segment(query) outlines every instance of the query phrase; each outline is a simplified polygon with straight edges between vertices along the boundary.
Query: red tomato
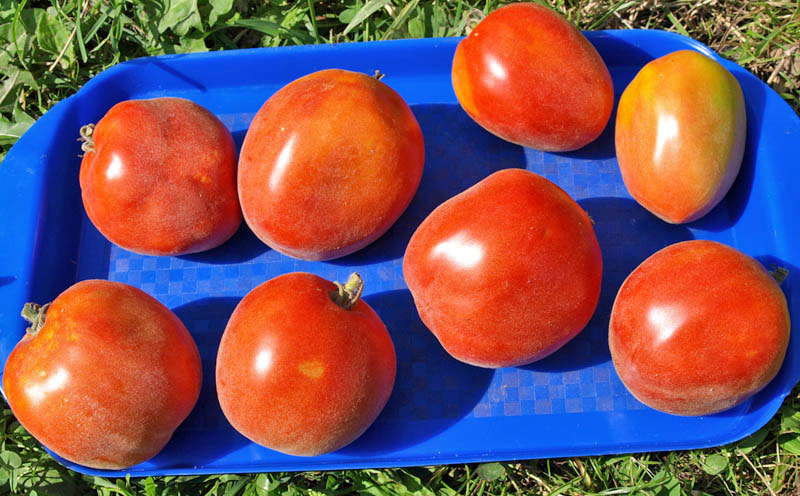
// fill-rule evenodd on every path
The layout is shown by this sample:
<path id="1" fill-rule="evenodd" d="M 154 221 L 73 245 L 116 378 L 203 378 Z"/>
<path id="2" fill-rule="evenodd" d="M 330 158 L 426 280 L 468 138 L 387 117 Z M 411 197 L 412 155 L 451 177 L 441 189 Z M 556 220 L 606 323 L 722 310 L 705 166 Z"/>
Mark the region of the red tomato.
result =
<path id="1" fill-rule="evenodd" d="M 495 173 L 436 208 L 422 223 L 411 238 L 404 259 L 403 272 L 422 320 L 452 356 L 466 363 L 491 368 L 522 365 L 544 358 L 565 344 L 585 327 L 596 308 L 601 286 L 602 264 L 600 248 L 588 216 L 569 195 L 547 179 L 526 170 L 506 169 Z"/>
<path id="2" fill-rule="evenodd" d="M 95 127 L 85 126 L 82 130 L 85 154 L 81 164 L 80 181 L 84 206 L 92 223 L 111 242 L 128 250 L 149 255 L 178 255 L 202 251 L 221 245 L 237 231 L 242 219 L 236 188 L 236 152 L 231 134 L 219 120 L 206 109 L 190 101 L 177 98 L 157 98 L 148 100 L 128 100 L 113 106 Z"/>
<path id="3" fill-rule="evenodd" d="M 757 261 L 731 247 L 711 241 L 686 241 L 669 246 L 655 253 L 634 270 L 620 288 L 613 307 L 609 327 L 609 346 L 616 370 L 624 384 L 637 399 L 654 409 L 678 415 L 705 415 L 721 411 L 740 403 L 766 386 L 777 373 L 783 361 L 789 340 L 790 322 L 786 300 L 779 286 Z"/>
<path id="4" fill-rule="evenodd" d="M 246 135 L 239 162 L 238 183 L 245 220 L 256 235 L 273 249 L 290 256 L 307 260 L 327 260 L 352 253 L 376 240 L 391 226 L 407 207 L 416 191 L 423 170 L 424 146 L 421 130 L 409 107 L 395 91 L 375 78 L 359 73 L 340 70 L 324 70 L 306 76 L 292 82 L 273 95 L 258 112 Z"/>
<path id="5" fill-rule="evenodd" d="M 292 455 L 311 456 L 337 450 L 355 440 L 371 425 L 385 405 L 393 389 L 396 369 L 395 351 L 386 327 L 369 305 L 359 298 L 363 285 L 355 273 L 345 286 L 338 285 L 311 274 L 297 272 L 276 277 L 255 288 L 237 306 L 223 334 L 217 357 L 216 380 L 218 397 L 225 416 L 237 431 L 258 444 Z"/>
<path id="6" fill-rule="evenodd" d="M 178 426 L 189 414 L 198 399 L 202 380 L 201 361 L 194 341 L 180 320 L 166 307 L 142 291 L 126 284 L 101 280 L 86 280 L 73 285 L 46 306 L 27 304 L 24 313 L 33 324 L 9 356 L 4 369 L 3 384 L 6 397 L 16 418 L 39 441 L 63 458 L 79 464 L 98 469 L 124 469 L 153 457 L 165 446 Z"/>
<path id="7" fill-rule="evenodd" d="M 502 139 L 525 146 L 547 151 L 566 151 L 578 149 L 596 139 L 607 125 L 613 106 L 613 85 L 608 69 L 597 51 L 581 33 L 560 15 L 546 7 L 529 3 L 507 5 L 491 13 L 458 45 L 453 59 L 452 80 L 454 89 L 461 106 L 478 124 Z"/>
<path id="8" fill-rule="evenodd" d="M 628 190 L 639 203 L 661 219 L 671 223 L 686 223 L 702 217 L 722 199 L 730 188 L 740 169 L 746 139 L 746 117 L 743 93 L 736 79 L 721 64 L 698 52 L 683 49 L 657 59 L 644 66 L 625 90 L 620 99 L 616 122 L 616 151 L 623 179 Z"/>

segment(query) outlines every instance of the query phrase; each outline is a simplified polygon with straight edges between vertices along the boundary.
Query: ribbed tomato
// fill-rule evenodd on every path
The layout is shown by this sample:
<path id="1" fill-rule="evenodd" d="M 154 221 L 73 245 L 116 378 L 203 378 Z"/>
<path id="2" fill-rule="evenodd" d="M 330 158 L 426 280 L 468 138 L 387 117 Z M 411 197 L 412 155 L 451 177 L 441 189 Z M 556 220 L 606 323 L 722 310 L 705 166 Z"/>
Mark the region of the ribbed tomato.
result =
<path id="1" fill-rule="evenodd" d="M 146 100 L 128 100 L 114 105 L 96 125 L 82 128 L 85 154 L 81 163 L 80 182 L 84 207 L 94 226 L 110 241 L 128 250 L 149 255 L 179 255 L 207 250 L 222 244 L 236 232 L 242 219 L 236 188 L 236 151 L 232 136 L 220 120 L 200 105 L 181 98 L 164 97 Z"/>
<path id="2" fill-rule="evenodd" d="M 168 308 L 142 291 L 126 284 L 101 280 L 87 280 L 75 284 L 59 295 L 51 304 L 43 306 L 28 304 L 23 313 L 33 324 L 9 356 L 4 369 L 3 384 L 6 397 L 16 418 L 40 442 L 65 459 L 93 468 L 106 469 L 123 469 L 152 458 L 165 446 L 178 426 L 189 414 L 198 399 L 202 380 L 201 363 L 197 347 L 184 325 Z"/>

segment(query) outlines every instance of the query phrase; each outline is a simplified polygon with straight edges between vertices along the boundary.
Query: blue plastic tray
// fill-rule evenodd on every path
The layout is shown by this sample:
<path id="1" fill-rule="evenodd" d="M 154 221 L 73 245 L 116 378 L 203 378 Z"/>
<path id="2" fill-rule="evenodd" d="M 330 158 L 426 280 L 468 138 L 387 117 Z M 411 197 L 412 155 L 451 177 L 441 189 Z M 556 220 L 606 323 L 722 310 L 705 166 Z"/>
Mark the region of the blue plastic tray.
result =
<path id="1" fill-rule="evenodd" d="M 626 391 L 611 365 L 607 342 L 607 320 L 616 291 L 627 274 L 649 255 L 668 244 L 692 238 L 714 239 L 734 246 L 768 264 L 778 264 L 792 271 L 784 286 L 792 315 L 800 317 L 800 203 L 794 187 L 800 177 L 800 120 L 780 97 L 744 69 L 720 58 L 697 41 L 664 32 L 631 30 L 586 33 L 610 67 L 617 97 L 646 61 L 679 49 L 694 49 L 717 58 L 738 78 L 746 96 L 748 127 L 747 147 L 741 173 L 724 201 L 704 218 L 687 226 L 666 225 L 637 205 L 626 193 L 614 156 L 613 121 L 598 141 L 575 153 L 547 154 L 503 142 L 476 126 L 457 104 L 450 82 L 451 59 L 459 39 L 433 39 L 235 51 L 134 60 L 103 72 L 40 119 L 15 145 L 0 168 L 0 355 L 3 364 L 25 329 L 19 311 L 25 301 L 48 302 L 78 279 L 105 278 L 138 286 L 174 310 L 194 335 L 203 357 L 205 383 L 197 407 L 160 455 L 125 472 L 95 471 L 61 460 L 64 465 L 84 473 L 106 475 L 190 474 L 400 466 L 699 448 L 731 442 L 754 432 L 772 416 L 800 376 L 800 341 L 793 335 L 783 367 L 774 381 L 753 399 L 729 411 L 703 418 L 684 418 L 659 413 L 643 406 Z M 292 260 L 269 249 L 244 227 L 224 246 L 201 254 L 171 258 L 140 256 L 111 245 L 92 227 L 83 210 L 78 183 L 79 125 L 97 121 L 113 104 L 124 99 L 172 95 L 190 98 L 218 114 L 240 144 L 253 115 L 274 91 L 299 76 L 328 67 L 386 73 L 385 81 L 409 102 L 426 136 L 426 163 L 421 185 L 410 207 L 389 232 L 372 245 L 348 257 L 321 264 Z M 401 273 L 402 254 L 414 229 L 435 206 L 500 168 L 524 167 L 546 176 L 568 191 L 594 219 L 605 267 L 601 300 L 593 320 L 578 337 L 548 359 L 528 366 L 494 371 L 467 366 L 449 357 L 419 320 Z M 229 315 L 241 297 L 266 279 L 290 271 L 308 271 L 339 282 L 357 269 L 366 281 L 365 299 L 385 321 L 397 349 L 398 369 L 395 390 L 383 414 L 357 442 L 335 453 L 313 458 L 293 458 L 253 444 L 233 430 L 221 413 L 214 390 L 214 363 L 217 346 Z"/>

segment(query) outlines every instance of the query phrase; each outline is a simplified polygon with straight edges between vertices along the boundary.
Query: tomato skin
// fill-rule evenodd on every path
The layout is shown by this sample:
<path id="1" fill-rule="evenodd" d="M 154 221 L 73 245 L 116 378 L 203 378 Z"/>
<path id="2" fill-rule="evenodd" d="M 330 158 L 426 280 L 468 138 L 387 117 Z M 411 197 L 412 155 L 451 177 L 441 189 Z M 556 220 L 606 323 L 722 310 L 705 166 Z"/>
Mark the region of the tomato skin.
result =
<path id="1" fill-rule="evenodd" d="M 16 418 L 39 441 L 63 458 L 85 466 L 101 469 L 123 469 L 145 461 L 158 453 L 167 443 L 178 426 L 189 414 L 198 399 L 202 380 L 201 362 L 197 348 L 191 336 L 179 319 L 166 307 L 139 289 L 120 283 L 101 280 L 87 280 L 75 284 L 59 295 L 48 308 L 44 325 L 36 335 L 26 334 L 10 354 L 4 369 L 3 384 L 6 397 Z"/>
<path id="2" fill-rule="evenodd" d="M 559 14 L 545 7 L 529 3 L 516 3 L 497 9 L 480 22 L 470 34 L 460 42 L 455 52 L 452 69 L 452 83 L 461 106 L 479 125 L 504 140 L 545 151 L 568 151 L 580 148 L 596 139 L 606 126 L 613 108 L 613 84 L 608 69 L 597 51 L 578 30 Z"/>
<path id="3" fill-rule="evenodd" d="M 617 373 L 630 392 L 643 403 L 657 410 L 678 415 L 707 415 L 727 409 L 743 401 L 766 386 L 780 369 L 788 345 L 790 322 L 786 300 L 779 286 L 757 261 L 731 247 L 716 242 L 699 240 L 677 243 L 658 251 L 633 271 L 620 288 L 613 307 L 609 327 L 609 347 Z"/>
<path id="4" fill-rule="evenodd" d="M 601 289 L 602 261 L 599 245 L 588 216 L 569 195 L 547 179 L 526 170 L 508 169 L 497 172 L 440 205 L 423 221 L 410 240 L 403 263 L 403 273 L 422 320 L 452 356 L 468 364 L 493 368 L 523 365 L 543 358 L 557 350 L 585 327 L 595 310 Z"/>
<path id="5" fill-rule="evenodd" d="M 245 137 L 239 162 L 238 185 L 244 216 L 248 225 L 263 242 L 281 253 L 304 260 L 328 260 L 352 253 L 376 240 L 392 225 L 407 207 L 415 193 L 422 174 L 424 159 L 424 144 L 421 130 L 409 107 L 395 91 L 375 78 L 359 73 L 333 69 L 316 72 L 293 81 L 271 96 L 256 115 Z"/>
<path id="6" fill-rule="evenodd" d="M 236 151 L 232 136 L 219 119 L 203 107 L 185 99 L 165 97 L 145 100 L 128 100 L 114 105 L 97 124 L 91 137 L 95 149 L 85 153 L 81 163 L 80 182 L 84 206 L 92 223 L 111 242 L 133 252 L 150 255 L 179 255 L 207 250 L 222 244 L 236 232 L 242 219 L 236 188 Z"/>
<path id="7" fill-rule="evenodd" d="M 716 61 L 698 52 L 683 50 L 666 55 L 645 65 L 625 90 L 620 99 L 616 122 L 616 153 L 625 185 L 636 201 L 661 219 L 671 223 L 684 223 L 699 219 L 719 203 L 731 187 L 740 169 L 746 139 L 746 117 L 743 93 L 735 77 Z"/>
<path id="8" fill-rule="evenodd" d="M 281 452 L 301 456 L 312 456 L 337 450 L 359 437 L 374 421 L 388 400 L 393 388 L 396 370 L 396 358 L 393 344 L 384 324 L 367 303 L 360 299 L 349 311 L 332 302 L 328 293 L 336 288 L 333 283 L 312 274 L 296 272 L 276 277 L 255 288 L 240 302 L 230 319 L 222 338 L 217 357 L 216 382 L 220 404 L 226 417 L 236 430 L 256 443 Z"/>

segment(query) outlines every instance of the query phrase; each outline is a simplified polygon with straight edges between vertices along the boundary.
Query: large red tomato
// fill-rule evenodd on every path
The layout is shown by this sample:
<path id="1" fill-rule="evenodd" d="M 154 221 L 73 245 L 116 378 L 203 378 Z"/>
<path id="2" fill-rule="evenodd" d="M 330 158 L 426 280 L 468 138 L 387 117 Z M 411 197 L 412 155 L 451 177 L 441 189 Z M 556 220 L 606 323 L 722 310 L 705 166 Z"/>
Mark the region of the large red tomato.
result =
<path id="1" fill-rule="evenodd" d="M 602 262 L 600 248 L 588 216 L 569 195 L 553 183 L 535 173 L 518 169 L 507 169 L 495 173 L 436 208 L 422 223 L 411 238 L 404 259 L 403 272 L 422 320 L 452 356 L 467 363 L 484 367 L 501 367 L 521 365 L 541 359 L 557 350 L 584 328 L 595 310 L 601 289 Z"/>
<path id="2" fill-rule="evenodd" d="M 166 307 L 142 291 L 126 284 L 101 280 L 86 280 L 73 285 L 47 306 L 27 304 L 23 315 L 33 322 L 27 333 L 10 354 L 4 369 L 3 384 L 6 397 L 16 418 L 40 442 L 65 459 L 93 468 L 106 469 L 124 469 L 153 457 L 165 446 L 178 426 L 188 415 L 198 399 L 202 380 L 200 357 L 194 341 L 180 320 Z"/>
<path id="3" fill-rule="evenodd" d="M 672 245 L 655 253 L 632 272 L 620 288 L 613 307 L 609 328 L 609 345 L 615 367 L 622 381 L 635 397 L 652 408 L 677 415 L 706 415 L 730 408 L 763 388 L 778 372 L 785 356 L 790 332 L 790 322 L 786 300 L 777 283 L 756 260 L 728 246 L 710 241 L 687 241 Z"/>
<path id="4" fill-rule="evenodd" d="M 242 219 L 236 188 L 236 151 L 231 134 L 216 117 L 203 107 L 185 99 L 164 97 L 147 100 L 129 100 L 116 104 L 94 127 L 85 125 L 82 131 L 85 154 L 81 164 L 80 181 L 84 206 L 91 221 L 106 238 L 117 245 L 134 252 L 151 255 L 177 255 L 202 251 L 221 245 L 235 233 Z"/>
<path id="5" fill-rule="evenodd" d="M 424 148 L 421 130 L 409 107 L 395 91 L 377 79 L 360 73 L 332 69 L 320 71 L 295 80 L 270 97 L 254 118 L 245 138 L 239 162 L 238 183 L 243 212 L 247 224 L 260 239 L 275 250 L 293 257 L 309 260 L 324 260 L 340 257 L 358 250 L 380 237 L 397 219 L 407 207 L 416 191 L 423 170 Z"/>
<path id="6" fill-rule="evenodd" d="M 337 450 L 359 437 L 374 421 L 387 402 L 393 388 L 396 370 L 396 359 L 393 344 L 384 324 L 368 304 L 359 299 L 363 282 L 355 274 L 343 287 L 309 273 L 290 273 L 271 279 L 252 290 L 239 304 L 231 317 L 223 335 L 218 352 L 216 378 L 218 396 L 223 412 L 235 429 L 258 444 L 292 455 L 311 456 Z"/>
<path id="7" fill-rule="evenodd" d="M 684 223 L 698 219 L 711 210 L 728 192 L 740 169 L 746 139 L 746 117 L 743 93 L 735 77 L 716 61 L 698 52 L 683 50 L 663 56 L 645 65 L 625 90 L 620 99 L 616 122 L 616 152 L 623 180 L 629 192 L 639 203 L 661 219 L 671 223 Z"/>
<path id="8" fill-rule="evenodd" d="M 581 33 L 560 15 L 545 7 L 531 3 L 519 3 L 500 8 L 487 16 L 457 47 L 452 65 L 452 82 L 457 97 L 464 110 L 482 127 L 501 138 L 514 143 L 546 151 L 566 151 L 578 149 L 596 139 L 606 126 L 613 107 L 613 85 L 608 69 L 597 51 Z"/>

